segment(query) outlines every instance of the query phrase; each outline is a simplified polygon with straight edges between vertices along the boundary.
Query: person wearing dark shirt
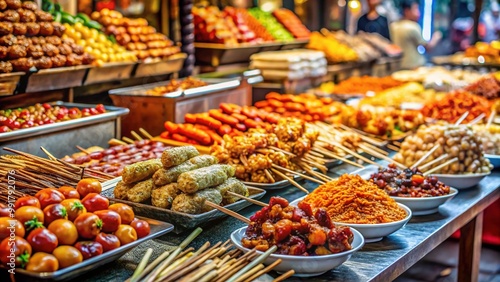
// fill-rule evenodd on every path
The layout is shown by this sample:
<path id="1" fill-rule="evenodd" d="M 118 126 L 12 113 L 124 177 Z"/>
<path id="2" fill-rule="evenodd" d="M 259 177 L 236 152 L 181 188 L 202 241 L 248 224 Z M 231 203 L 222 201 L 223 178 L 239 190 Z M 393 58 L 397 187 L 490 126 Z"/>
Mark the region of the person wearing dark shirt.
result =
<path id="1" fill-rule="evenodd" d="M 380 4 L 381 0 L 367 0 L 369 8 L 368 13 L 362 16 L 358 20 L 357 27 L 357 31 L 361 31 L 373 33 L 377 33 L 390 40 L 390 36 L 389 27 L 387 19 L 383 16 L 379 15 L 377 11 L 376 12 L 376 7 Z"/>

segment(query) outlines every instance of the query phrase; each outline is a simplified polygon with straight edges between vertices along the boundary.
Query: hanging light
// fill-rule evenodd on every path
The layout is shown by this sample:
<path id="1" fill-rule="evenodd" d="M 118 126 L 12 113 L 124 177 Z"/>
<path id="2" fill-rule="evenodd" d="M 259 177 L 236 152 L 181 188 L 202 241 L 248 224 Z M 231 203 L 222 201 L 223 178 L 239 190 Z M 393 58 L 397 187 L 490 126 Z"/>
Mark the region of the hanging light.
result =
<path id="1" fill-rule="evenodd" d="M 361 7 L 361 4 L 359 0 L 352 0 L 348 2 L 349 10 L 350 8 L 351 12 L 355 13 L 359 11 Z"/>

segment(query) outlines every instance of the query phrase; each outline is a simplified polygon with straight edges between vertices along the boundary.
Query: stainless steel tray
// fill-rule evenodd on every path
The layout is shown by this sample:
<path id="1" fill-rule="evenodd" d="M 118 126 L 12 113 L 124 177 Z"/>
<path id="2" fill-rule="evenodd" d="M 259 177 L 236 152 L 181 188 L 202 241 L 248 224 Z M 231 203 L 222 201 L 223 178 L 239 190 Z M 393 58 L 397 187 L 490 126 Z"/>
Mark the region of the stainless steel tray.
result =
<path id="1" fill-rule="evenodd" d="M 30 272 L 23 269 L 15 269 L 16 275 L 26 276 L 32 279 L 58 281 L 71 279 L 73 280 L 85 273 L 88 272 L 105 264 L 116 260 L 135 247 L 144 242 L 150 239 L 153 239 L 163 235 L 173 230 L 175 228 L 172 224 L 156 220 L 138 216 L 138 218 L 146 221 L 150 224 L 151 231 L 149 235 L 111 251 L 104 253 L 101 255 L 94 257 L 72 266 L 54 272 L 46 273 L 40 273 Z"/>
<path id="2" fill-rule="evenodd" d="M 114 63 L 107 63 L 102 66 L 89 69 L 83 85 L 87 85 L 100 83 L 120 80 L 129 79 L 131 76 L 133 70 L 137 63 L 133 62 L 116 62 Z"/>
<path id="3" fill-rule="evenodd" d="M 0 133 L 0 143 L 5 141 L 16 140 L 57 131 L 80 127 L 101 122 L 113 120 L 129 113 L 129 109 L 111 106 L 105 106 L 107 111 L 105 113 L 87 117 L 45 125 L 30 128 L 22 129 L 4 133 Z M 95 106 L 95 105 L 75 103 L 70 103 L 58 101 L 50 104 L 55 105 L 64 106 L 69 108 L 73 107 L 82 108 Z"/>
<path id="4" fill-rule="evenodd" d="M 143 62 L 139 63 L 134 73 L 134 77 L 140 77 L 160 75 L 174 73 L 178 72 L 182 69 L 184 62 L 188 55 L 184 53 L 178 53 L 180 54 L 175 54 L 166 59 L 157 61 L 147 62 Z"/>
<path id="5" fill-rule="evenodd" d="M 225 217 L 227 215 L 217 210 L 212 210 L 202 214 L 196 214 L 196 215 L 177 212 L 143 203 L 136 203 L 124 200 L 115 199 L 113 193 L 116 183 L 112 184 L 112 182 L 117 180 L 110 180 L 110 185 L 107 183 L 103 183 L 103 190 L 101 194 L 109 198 L 111 202 L 116 202 L 125 203 L 133 208 L 135 213 L 144 216 L 170 222 L 175 225 L 174 232 L 178 233 L 206 224 L 211 221 Z M 233 211 L 238 211 L 246 207 L 251 205 L 251 203 L 245 200 L 241 200 L 237 202 L 224 207 Z M 249 188 L 250 195 L 249 197 L 253 199 L 260 199 L 265 195 L 266 191 L 258 188 Z"/>

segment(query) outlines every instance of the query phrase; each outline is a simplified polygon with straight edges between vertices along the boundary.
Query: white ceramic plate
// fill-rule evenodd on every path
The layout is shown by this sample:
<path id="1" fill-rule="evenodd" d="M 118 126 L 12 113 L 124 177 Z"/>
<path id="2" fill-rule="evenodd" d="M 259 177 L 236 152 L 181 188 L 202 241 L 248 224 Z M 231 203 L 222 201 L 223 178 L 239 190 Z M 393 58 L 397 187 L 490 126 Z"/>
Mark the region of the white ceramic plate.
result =
<path id="1" fill-rule="evenodd" d="M 447 195 L 431 197 L 400 197 L 390 196 L 398 202 L 408 207 L 412 212 L 414 216 L 422 215 L 426 215 L 438 212 L 439 206 L 452 199 L 458 192 L 458 190 L 450 187 L 450 193 Z"/>
<path id="2" fill-rule="evenodd" d="M 489 159 L 490 163 L 495 167 L 493 168 L 497 168 L 500 167 L 500 155 L 494 155 L 488 154 L 484 154 L 485 157 Z"/>
<path id="3" fill-rule="evenodd" d="M 283 261 L 273 269 L 278 272 L 285 272 L 291 269 L 295 270 L 295 276 L 306 277 L 318 276 L 342 264 L 350 258 L 352 254 L 360 249 L 364 246 L 364 239 L 360 232 L 352 228 L 351 229 L 353 234 L 352 249 L 344 252 L 335 254 L 318 256 L 296 256 L 288 255 L 272 254 L 264 261 L 264 265 L 268 265 L 279 259 Z M 249 252 L 249 249 L 242 246 L 241 241 L 246 231 L 246 227 L 243 227 L 233 232 L 230 237 L 233 244 L 239 249 L 245 252 Z M 258 254 L 263 252 L 257 251 Z"/>
<path id="4" fill-rule="evenodd" d="M 432 174 L 433 176 L 437 176 L 439 180 L 448 186 L 453 187 L 457 189 L 463 189 L 470 188 L 475 186 L 485 177 L 492 172 L 487 173 L 473 174 Z"/>
<path id="5" fill-rule="evenodd" d="M 338 222 L 333 222 L 336 224 L 348 226 L 353 228 L 360 232 L 363 236 L 366 243 L 371 243 L 379 241 L 383 239 L 383 237 L 387 236 L 391 234 L 405 226 L 407 222 L 411 219 L 412 211 L 406 206 L 404 204 L 398 203 L 398 207 L 399 206 L 406 211 L 407 216 L 403 220 L 388 223 L 370 224 L 358 224 Z M 290 203 L 292 206 L 297 206 L 299 201 L 300 201 L 305 197 L 302 197 Z"/>

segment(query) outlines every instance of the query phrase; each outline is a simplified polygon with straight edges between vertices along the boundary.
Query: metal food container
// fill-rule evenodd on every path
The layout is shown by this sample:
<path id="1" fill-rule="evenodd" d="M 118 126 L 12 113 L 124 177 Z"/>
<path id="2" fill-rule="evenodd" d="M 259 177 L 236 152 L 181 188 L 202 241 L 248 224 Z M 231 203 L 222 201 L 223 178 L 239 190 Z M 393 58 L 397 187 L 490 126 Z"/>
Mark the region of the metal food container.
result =
<path id="1" fill-rule="evenodd" d="M 185 60 L 188 56 L 184 53 L 178 53 L 180 54 L 175 54 L 163 60 L 148 62 L 143 62 L 139 63 L 134 73 L 134 77 L 143 77 L 150 76 L 161 75 L 179 72 L 182 68 Z"/>
<path id="2" fill-rule="evenodd" d="M 108 82 L 127 79 L 130 78 L 134 68 L 137 64 L 134 62 L 117 62 L 113 63 L 107 63 L 102 66 L 90 68 L 84 81 L 83 85 L 88 85 L 106 82 Z"/>
<path id="3" fill-rule="evenodd" d="M 15 91 L 20 80 L 21 76 L 25 75 L 25 73 L 23 72 L 14 72 L 16 73 L 12 73 L 0 74 L 0 96 L 6 96 L 13 95 Z"/>
<path id="4" fill-rule="evenodd" d="M 81 66 L 67 67 L 48 69 L 44 69 L 30 75 L 29 75 L 27 84 L 25 92 L 28 93 L 39 92 L 62 89 L 76 87 L 81 86 L 88 69 L 92 67 L 89 65 L 83 65 Z"/>
<path id="5" fill-rule="evenodd" d="M 185 113 L 195 113 L 206 112 L 211 109 L 218 108 L 220 103 L 232 103 L 240 105 L 250 105 L 251 101 L 251 94 L 248 89 L 240 87 L 241 83 L 241 79 L 235 79 L 202 79 L 210 84 L 206 86 L 164 94 L 160 96 L 152 95 L 148 95 L 147 91 L 159 86 L 164 86 L 168 84 L 168 81 L 138 86 L 124 88 L 108 91 L 114 105 L 130 109 L 130 114 L 122 119 L 122 135 L 129 135 L 131 130 L 136 130 L 142 127 L 155 137 L 165 130 L 162 124 L 166 121 L 178 123 L 183 123 Z"/>
<path id="6" fill-rule="evenodd" d="M 42 146 L 58 158 L 73 154 L 75 149 L 73 146 L 79 145 L 85 148 L 95 146 L 107 147 L 108 141 L 113 138 L 120 138 L 120 117 L 129 113 L 129 109 L 110 106 L 105 106 L 107 112 L 92 116 L 29 128 L 17 130 L 0 134 L 0 147 L 7 147 L 35 155 L 47 157 L 39 148 Z M 50 104 L 71 108 L 75 107 L 80 109 L 91 107 L 95 107 L 95 105 L 62 102 L 58 101 Z M 7 152 L 3 150 L 2 154 Z"/>

